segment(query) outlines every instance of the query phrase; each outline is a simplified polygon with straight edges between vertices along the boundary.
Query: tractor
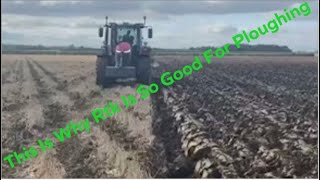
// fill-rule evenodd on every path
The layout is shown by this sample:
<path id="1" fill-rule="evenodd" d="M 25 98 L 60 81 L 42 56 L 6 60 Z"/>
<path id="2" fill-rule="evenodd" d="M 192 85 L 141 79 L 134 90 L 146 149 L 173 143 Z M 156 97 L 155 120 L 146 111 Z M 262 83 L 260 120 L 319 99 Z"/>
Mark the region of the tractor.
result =
<path id="1" fill-rule="evenodd" d="M 108 17 L 106 17 L 106 24 L 102 27 L 99 28 L 99 37 L 104 37 L 104 41 L 101 50 L 97 55 L 96 68 L 96 81 L 97 85 L 101 85 L 103 87 L 107 87 L 114 83 L 117 79 L 134 78 L 140 83 L 144 84 L 149 85 L 152 77 L 151 68 L 151 57 L 150 59 L 151 48 L 147 46 L 147 42 L 143 42 L 142 30 L 147 27 L 148 33 L 148 38 L 152 38 L 152 27 L 145 25 L 146 21 L 146 17 L 144 15 L 144 23 L 113 23 L 115 22 L 108 23 Z"/>

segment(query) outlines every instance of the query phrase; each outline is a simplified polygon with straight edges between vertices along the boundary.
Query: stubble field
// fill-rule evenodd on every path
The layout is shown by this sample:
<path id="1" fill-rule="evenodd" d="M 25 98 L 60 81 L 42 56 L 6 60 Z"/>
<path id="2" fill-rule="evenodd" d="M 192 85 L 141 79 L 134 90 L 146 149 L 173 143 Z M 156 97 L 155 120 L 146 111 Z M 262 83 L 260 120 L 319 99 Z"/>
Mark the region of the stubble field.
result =
<path id="1" fill-rule="evenodd" d="M 139 100 L 135 106 L 118 114 L 111 119 L 101 124 L 91 123 L 91 133 L 84 132 L 62 143 L 56 142 L 54 148 L 46 152 L 40 152 L 38 156 L 12 169 L 2 161 L 2 177 L 39 178 L 116 178 L 181 177 L 304 177 L 309 178 L 318 176 L 318 91 L 317 59 L 313 57 L 277 56 L 273 57 L 245 56 L 231 56 L 218 60 L 169 87 L 164 89 L 147 100 Z M 91 110 L 104 106 L 109 100 L 121 102 L 121 95 L 136 94 L 137 83 L 125 83 L 117 84 L 107 89 L 103 89 L 95 84 L 95 56 L 2 55 L 2 115 L 1 119 L 2 135 L 2 158 L 10 153 L 36 144 L 38 139 L 53 137 L 52 133 L 72 121 L 82 120 L 91 116 Z M 193 60 L 192 56 L 155 56 L 155 60 L 159 65 L 153 72 L 154 81 L 159 83 L 159 76 L 164 72 L 179 69 Z"/>

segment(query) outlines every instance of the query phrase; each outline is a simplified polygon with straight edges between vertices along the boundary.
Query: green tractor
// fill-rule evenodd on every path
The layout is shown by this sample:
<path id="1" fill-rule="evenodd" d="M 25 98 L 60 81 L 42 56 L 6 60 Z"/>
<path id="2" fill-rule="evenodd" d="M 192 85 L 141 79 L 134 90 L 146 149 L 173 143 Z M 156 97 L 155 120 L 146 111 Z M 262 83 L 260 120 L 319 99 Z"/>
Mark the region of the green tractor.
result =
<path id="1" fill-rule="evenodd" d="M 104 41 L 101 52 L 97 55 L 96 68 L 96 84 L 105 87 L 107 87 L 114 83 L 116 79 L 132 78 L 136 78 L 137 81 L 144 84 L 150 84 L 152 74 L 151 71 L 151 57 L 150 59 L 151 48 L 147 46 L 147 44 L 143 42 L 142 29 L 147 28 L 148 30 L 148 38 L 152 38 L 152 28 L 149 26 L 145 26 L 146 18 L 144 15 L 144 23 L 137 23 L 133 24 L 129 23 L 123 23 L 119 24 L 115 23 L 108 23 L 108 17 L 106 17 L 106 24 L 102 27 L 99 28 L 99 37 L 104 37 Z"/>

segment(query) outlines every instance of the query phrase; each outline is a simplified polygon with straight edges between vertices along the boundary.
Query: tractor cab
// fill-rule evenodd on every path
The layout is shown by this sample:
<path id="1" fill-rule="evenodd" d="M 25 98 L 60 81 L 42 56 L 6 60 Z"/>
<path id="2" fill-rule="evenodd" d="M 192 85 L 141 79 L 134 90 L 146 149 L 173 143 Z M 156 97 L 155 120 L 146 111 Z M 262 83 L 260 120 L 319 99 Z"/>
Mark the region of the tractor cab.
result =
<path id="1" fill-rule="evenodd" d="M 110 55 L 110 53 L 115 54 L 116 52 L 116 46 L 122 42 L 128 42 L 133 50 L 134 55 L 135 54 L 139 54 L 141 50 L 147 48 L 142 48 L 143 46 L 143 38 L 142 33 L 144 28 L 148 28 L 148 38 L 152 38 L 152 28 L 149 26 L 145 26 L 145 22 L 146 18 L 144 16 L 144 23 L 137 23 L 133 24 L 129 23 L 120 23 L 122 24 L 114 23 L 108 23 L 108 18 L 106 17 L 105 31 L 105 35 L 104 48 L 108 49 Z M 99 36 L 103 38 L 103 31 L 103 27 L 99 28 Z"/>
<path id="2" fill-rule="evenodd" d="M 114 27 L 113 29 L 112 27 L 111 33 L 113 33 L 115 37 L 116 36 L 114 45 L 122 42 L 128 42 L 131 46 L 140 47 L 141 45 L 141 32 L 138 31 L 141 31 L 140 26 L 139 28 L 138 24 L 132 24 L 124 23 L 119 25 L 115 24 L 110 25 Z"/>
<path id="3" fill-rule="evenodd" d="M 146 17 L 144 17 L 144 23 L 108 23 L 108 17 L 106 17 L 106 24 L 102 27 L 99 28 L 99 38 L 104 36 L 104 40 L 101 53 L 98 54 L 97 64 L 97 84 L 106 84 L 105 81 L 109 84 L 116 79 L 123 78 L 136 77 L 138 81 L 143 83 L 148 84 L 151 68 L 149 67 L 151 63 L 150 58 L 151 48 L 146 45 L 143 41 L 143 29 L 148 28 L 148 38 L 152 38 L 152 28 L 145 25 Z M 106 68 L 100 67 L 101 65 Z"/>

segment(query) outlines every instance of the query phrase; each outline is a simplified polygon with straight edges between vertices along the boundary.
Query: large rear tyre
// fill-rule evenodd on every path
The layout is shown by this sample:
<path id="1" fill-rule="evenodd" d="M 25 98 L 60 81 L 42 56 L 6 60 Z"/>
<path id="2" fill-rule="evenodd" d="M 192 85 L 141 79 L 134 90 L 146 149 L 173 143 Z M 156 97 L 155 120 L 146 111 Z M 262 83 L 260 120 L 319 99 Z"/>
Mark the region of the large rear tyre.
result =
<path id="1" fill-rule="evenodd" d="M 98 85 L 102 85 L 103 83 L 103 78 L 105 66 L 104 65 L 103 59 L 101 57 L 97 57 L 96 64 L 96 84 Z"/>
<path id="2" fill-rule="evenodd" d="M 137 74 L 137 81 L 140 83 L 147 85 L 151 84 L 152 78 L 151 61 L 150 57 L 144 56 L 146 57 L 140 57 L 137 62 L 137 66 L 136 70 Z"/>
<path id="3" fill-rule="evenodd" d="M 107 64 L 107 60 L 101 57 L 97 57 L 96 64 L 96 84 L 101 86 L 105 88 L 106 87 L 110 86 L 112 84 L 113 80 L 105 77 L 105 72 Z"/>

